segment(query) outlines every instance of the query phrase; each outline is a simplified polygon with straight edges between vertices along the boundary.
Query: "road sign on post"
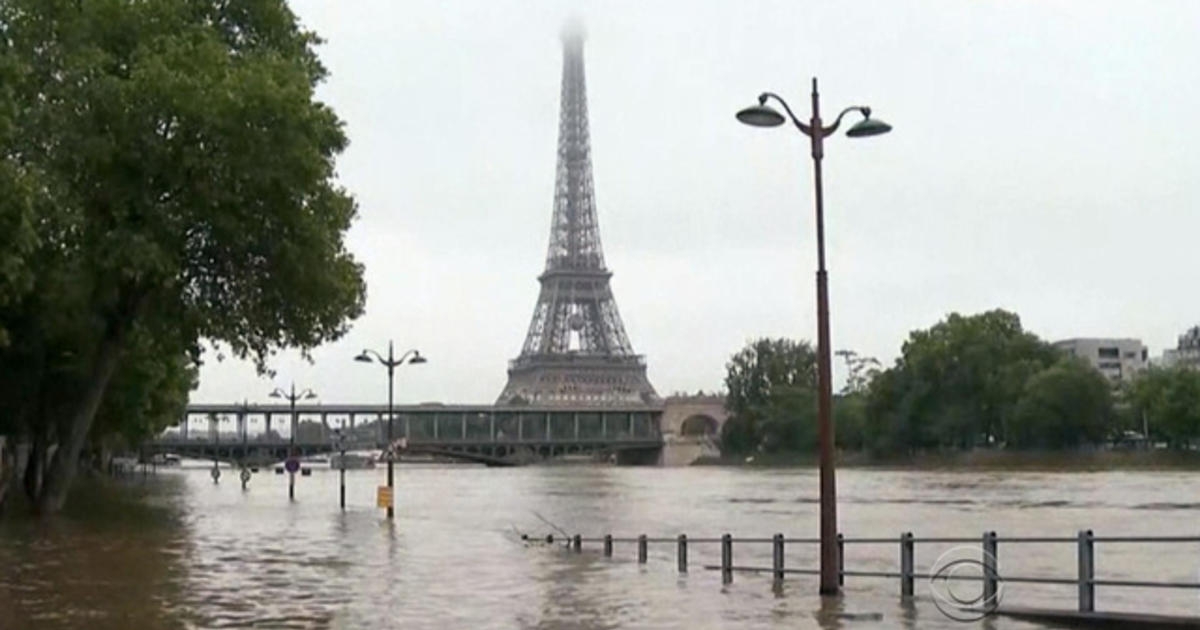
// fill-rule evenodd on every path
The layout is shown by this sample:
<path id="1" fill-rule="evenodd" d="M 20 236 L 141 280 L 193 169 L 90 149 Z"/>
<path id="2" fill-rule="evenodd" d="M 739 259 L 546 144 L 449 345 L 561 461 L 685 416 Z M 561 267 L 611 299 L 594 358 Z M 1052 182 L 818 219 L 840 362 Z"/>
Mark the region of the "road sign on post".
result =
<path id="1" fill-rule="evenodd" d="M 291 457 L 286 460 L 285 465 L 285 469 L 290 473 L 294 473 L 298 472 L 300 468 L 300 464 L 299 460 L 293 457 Z"/>
<path id="2" fill-rule="evenodd" d="M 377 507 L 382 508 L 390 508 L 394 507 L 393 497 L 393 489 L 387 486 L 378 486 L 377 491 Z"/>

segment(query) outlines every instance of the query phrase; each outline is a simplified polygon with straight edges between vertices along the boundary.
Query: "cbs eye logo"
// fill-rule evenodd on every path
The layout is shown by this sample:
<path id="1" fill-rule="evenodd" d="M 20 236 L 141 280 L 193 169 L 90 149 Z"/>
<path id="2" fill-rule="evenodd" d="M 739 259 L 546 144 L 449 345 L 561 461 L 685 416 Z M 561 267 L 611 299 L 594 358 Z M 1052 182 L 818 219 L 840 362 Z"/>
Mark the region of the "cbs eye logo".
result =
<path id="1" fill-rule="evenodd" d="M 931 566 L 929 586 L 934 604 L 943 615 L 956 621 L 969 622 L 980 620 L 994 613 L 998 607 L 1004 593 L 1004 582 L 996 571 L 996 558 L 978 547 L 958 546 L 945 551 Z M 994 591 L 988 592 L 987 583 L 995 584 Z"/>

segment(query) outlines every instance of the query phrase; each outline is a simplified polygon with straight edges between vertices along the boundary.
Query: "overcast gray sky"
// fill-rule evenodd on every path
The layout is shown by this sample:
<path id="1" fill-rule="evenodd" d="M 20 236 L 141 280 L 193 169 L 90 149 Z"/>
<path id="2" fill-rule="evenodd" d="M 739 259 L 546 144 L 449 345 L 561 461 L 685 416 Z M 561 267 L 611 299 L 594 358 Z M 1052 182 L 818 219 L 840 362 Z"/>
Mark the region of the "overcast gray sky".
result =
<path id="1" fill-rule="evenodd" d="M 274 385 L 312 386 L 326 402 L 379 402 L 386 395 L 384 370 L 350 361 L 363 348 L 418 347 L 431 361 L 400 370 L 397 401 L 492 402 L 506 382 L 506 362 L 518 354 L 537 295 L 551 218 L 561 61 L 559 30 L 568 15 L 582 15 L 588 33 L 585 56 L 601 237 L 616 298 L 634 349 L 647 357 L 650 379 L 660 393 L 719 389 L 728 356 L 758 335 L 815 338 L 812 169 L 805 138 L 791 129 L 753 129 L 738 124 L 732 115 L 765 89 L 779 92 L 807 116 L 810 76 L 820 77 L 824 112 L 864 103 L 896 128 L 889 136 L 855 140 L 838 135 L 826 143 L 825 176 L 833 345 L 893 362 L 910 329 L 929 327 L 946 314 L 1002 307 L 1018 312 L 1027 328 L 1048 339 L 1081 336 L 1140 336 L 1157 355 L 1200 318 L 1196 237 L 1200 232 L 1200 69 L 1200 3 L 1064 1 L 852 2 L 561 2 L 518 0 L 295 0 L 294 10 L 327 41 L 319 50 L 332 75 L 319 93 L 344 119 L 352 144 L 339 161 L 339 178 L 358 200 L 361 215 L 347 242 L 366 269 L 367 311 L 344 339 L 316 350 L 311 366 L 292 353 L 279 355 L 275 380 L 259 379 L 249 365 L 208 354 L 194 402 L 264 401 Z"/>

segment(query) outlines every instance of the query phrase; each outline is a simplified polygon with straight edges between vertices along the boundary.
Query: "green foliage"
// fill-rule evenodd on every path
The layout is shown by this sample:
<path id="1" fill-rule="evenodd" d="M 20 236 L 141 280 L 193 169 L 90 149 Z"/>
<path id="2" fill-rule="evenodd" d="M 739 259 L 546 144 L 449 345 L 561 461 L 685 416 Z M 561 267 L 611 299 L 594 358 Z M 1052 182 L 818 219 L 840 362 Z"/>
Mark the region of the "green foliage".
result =
<path id="1" fill-rule="evenodd" d="M 132 336 L 120 367 L 113 377 L 102 405 L 98 411 L 91 434 L 101 437 L 111 435 L 121 436 L 125 444 L 136 445 L 178 422 L 185 410 L 189 392 L 197 385 L 198 370 L 183 347 L 182 340 L 163 335 L 153 335 L 141 330 Z"/>
<path id="2" fill-rule="evenodd" d="M 847 378 L 841 393 L 833 399 L 833 415 L 835 443 L 838 448 L 859 451 L 863 450 L 868 446 L 867 427 L 868 392 L 871 384 L 881 373 L 879 361 L 873 357 L 862 356 L 852 350 L 842 350 L 835 353 L 845 360 Z"/>
<path id="3" fill-rule="evenodd" d="M 124 0 L 6 0 L 0 5 L 0 178 L 0 326 L 11 343 L 0 347 L 0 376 L 15 379 L 0 385 L 0 406 L 12 430 L 43 436 L 60 447 L 48 479 L 56 496 L 63 496 L 79 449 L 92 429 L 132 437 L 151 434 L 177 409 L 194 377 L 201 338 L 220 342 L 265 370 L 269 356 L 282 346 L 309 349 L 342 335 L 364 305 L 363 271 L 344 247 L 343 236 L 357 212 L 351 196 L 334 184 L 334 158 L 347 145 L 340 120 L 313 95 L 325 72 L 313 50 L 317 36 L 301 29 L 283 0 L 157 0 L 149 3 Z"/>
<path id="4" fill-rule="evenodd" d="M 945 448 L 967 448 L 1006 441 L 1009 423 L 1031 377 L 1057 362 L 1061 355 L 1056 349 L 1024 330 L 1017 315 L 1000 309 L 971 316 L 951 315 L 931 328 L 912 332 L 902 348 L 902 354 L 894 367 L 881 373 L 870 385 L 867 406 L 867 441 L 874 450 L 898 452 Z"/>
<path id="5" fill-rule="evenodd" d="M 16 132 L 14 121 L 19 108 L 11 85 L 18 75 L 14 61 L 7 55 L 0 54 L 0 310 L 8 307 L 25 295 L 32 286 L 32 273 L 27 260 L 36 244 L 34 225 L 33 200 L 34 192 L 33 177 L 24 171 L 16 156 L 7 148 L 13 145 Z M 0 321 L 0 349 L 9 344 L 9 336 L 3 321 Z"/>
<path id="6" fill-rule="evenodd" d="M 752 342 L 732 357 L 727 366 L 726 388 L 727 392 L 726 408 L 732 413 L 722 430 L 722 448 L 730 452 L 741 453 L 758 450 L 779 451 L 810 449 L 815 442 L 815 398 L 816 356 L 808 342 L 762 338 Z"/>
<path id="7" fill-rule="evenodd" d="M 842 392 L 844 394 L 858 394 L 865 393 L 871 382 L 880 372 L 881 365 L 879 361 L 873 357 L 864 357 L 851 350 L 839 350 L 836 354 L 844 359 L 846 364 L 847 376 Z"/>
<path id="8" fill-rule="evenodd" d="M 1065 358 L 1054 365 L 1030 377 L 1016 407 L 1007 432 L 1008 446 L 1022 448 L 1059 449 L 1100 442 L 1109 437 L 1113 429 L 1114 411 L 1110 384 L 1104 376 L 1081 359 Z"/>
<path id="9" fill-rule="evenodd" d="M 1128 386 L 1127 397 L 1136 418 L 1144 419 L 1153 438 L 1164 440 L 1175 446 L 1189 445 L 1200 437 L 1200 372 L 1185 367 L 1149 368 Z"/>
<path id="10" fill-rule="evenodd" d="M 836 448 L 852 451 L 861 451 L 867 448 L 867 397 L 865 393 L 850 393 L 836 396 L 833 401 L 833 419 L 835 430 L 834 435 Z"/>
<path id="11" fill-rule="evenodd" d="M 148 304 L 191 334 L 226 341 L 237 354 L 263 362 L 274 346 L 311 347 L 344 331 L 346 318 L 362 309 L 361 271 L 343 248 L 341 237 L 355 214 L 353 201 L 333 184 L 333 157 L 346 146 L 340 123 L 328 107 L 313 101 L 313 89 L 325 73 L 309 48 L 315 37 L 299 29 L 283 2 L 208 3 L 179 0 L 161 2 L 13 0 L 7 32 L 14 42 L 12 51 L 29 68 L 17 89 L 21 101 L 35 103 L 20 122 L 25 156 L 56 180 L 55 201 L 68 215 L 49 235 L 66 265 L 78 261 L 95 282 L 93 300 L 98 315 L 112 317 L 123 304 Z"/>

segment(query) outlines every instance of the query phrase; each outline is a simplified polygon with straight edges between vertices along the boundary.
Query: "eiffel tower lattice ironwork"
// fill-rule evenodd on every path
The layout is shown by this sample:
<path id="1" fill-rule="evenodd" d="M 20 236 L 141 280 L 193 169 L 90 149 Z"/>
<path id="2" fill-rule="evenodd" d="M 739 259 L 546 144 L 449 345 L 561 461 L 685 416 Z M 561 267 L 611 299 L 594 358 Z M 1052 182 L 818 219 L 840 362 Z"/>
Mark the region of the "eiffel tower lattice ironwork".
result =
<path id="1" fill-rule="evenodd" d="M 578 27 L 568 27 L 563 34 L 563 66 L 554 208 L 545 272 L 539 276 L 540 293 L 520 356 L 510 362 L 507 384 L 497 404 L 541 405 L 639 405 L 658 402 L 658 396 L 646 377 L 644 357 L 635 354 L 625 331 L 610 286 L 611 272 L 606 268 L 600 242 L 592 173 L 583 56 L 583 33 Z"/>

